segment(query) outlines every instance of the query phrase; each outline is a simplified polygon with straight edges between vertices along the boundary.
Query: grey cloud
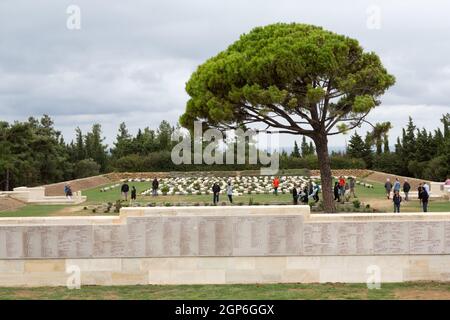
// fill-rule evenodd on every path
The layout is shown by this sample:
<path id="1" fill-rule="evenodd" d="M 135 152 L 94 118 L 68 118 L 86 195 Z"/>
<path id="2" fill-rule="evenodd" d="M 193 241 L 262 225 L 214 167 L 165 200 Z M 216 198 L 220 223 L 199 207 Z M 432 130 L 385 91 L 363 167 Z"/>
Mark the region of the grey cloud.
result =
<path id="1" fill-rule="evenodd" d="M 30 115 L 50 114 L 63 132 L 69 135 L 78 124 L 88 127 L 96 121 L 104 124 L 105 134 L 113 139 L 119 122 L 124 121 L 133 129 L 149 125 L 156 126 L 160 120 L 165 119 L 175 122 L 183 111 L 188 97 L 184 90 L 185 83 L 198 64 L 224 49 L 241 35 L 256 26 L 277 22 L 298 22 L 311 23 L 358 39 L 366 50 L 377 52 L 390 72 L 396 76 L 398 82 L 382 97 L 383 105 L 371 114 L 373 121 L 384 121 L 386 116 L 392 119 L 395 129 L 406 123 L 409 109 L 419 118 L 428 117 L 424 124 L 431 129 L 438 126 L 440 113 L 450 112 L 450 99 L 447 93 L 450 83 L 450 44 L 448 33 L 450 21 L 447 17 L 450 6 L 449 2 L 434 0 L 425 2 L 417 0 L 405 1 L 396 0 L 326 1 L 267 0 L 263 1 L 239 0 L 220 1 L 196 0 L 189 1 L 169 0 L 164 2 L 137 0 L 131 3 L 117 0 L 76 0 L 43 0 L 39 1 L 3 0 L 0 4 L 0 105 L 1 117 L 5 119 L 25 119 Z M 82 30 L 72 32 L 66 28 L 66 7 L 75 3 L 81 7 Z M 377 4 L 381 10 L 381 29 L 371 31 L 366 27 L 367 7 Z M 344 137 L 330 139 L 331 144 L 342 145 Z M 395 115 L 385 115 L 392 110 L 392 106 L 400 106 Z M 293 137 L 284 137 L 281 143 L 290 145 Z M 399 134 L 394 128 L 392 135 Z"/>

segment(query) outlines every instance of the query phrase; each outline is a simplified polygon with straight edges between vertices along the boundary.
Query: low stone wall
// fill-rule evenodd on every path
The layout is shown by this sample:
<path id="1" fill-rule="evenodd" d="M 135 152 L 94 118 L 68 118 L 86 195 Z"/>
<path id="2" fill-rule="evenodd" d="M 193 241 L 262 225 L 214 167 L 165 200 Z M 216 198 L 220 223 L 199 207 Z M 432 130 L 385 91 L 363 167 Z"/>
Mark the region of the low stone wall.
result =
<path id="1" fill-rule="evenodd" d="M 354 214 L 310 214 L 308 206 L 268 206 L 238 207 L 206 207 L 130 208 L 122 209 L 120 217 L 0 218 L 0 286 L 22 286 L 65 285 L 74 272 L 79 272 L 81 285 L 159 284 L 317 282 L 365 282 L 373 270 L 379 273 L 382 282 L 390 282 L 423 280 L 450 281 L 450 213 Z"/>
<path id="2" fill-rule="evenodd" d="M 71 187 L 73 192 L 81 191 L 111 183 L 112 182 L 107 175 L 101 175 L 97 176 L 79 179 L 63 182 L 51 184 L 43 186 L 45 189 L 45 196 L 64 196 L 64 188 L 68 183 Z"/>
<path id="3" fill-rule="evenodd" d="M 72 197 L 70 199 L 65 196 L 46 196 L 45 194 L 46 190 L 45 187 L 36 187 L 32 188 L 24 187 L 14 188 L 14 191 L 2 192 L 1 191 L 0 195 L 9 197 L 17 200 L 27 204 L 55 205 L 70 205 L 81 204 L 87 200 L 87 196 L 82 196 L 81 191 L 74 192 Z"/>
<path id="4" fill-rule="evenodd" d="M 197 284 L 312 283 L 327 283 L 331 282 L 352 283 L 365 283 L 377 271 L 381 283 L 413 281 L 450 281 L 450 255 L 385 255 L 383 256 L 322 256 L 254 257 L 200 257 L 166 258 L 132 258 L 88 259 L 0 260 L 0 287 L 64 286 L 73 284 L 77 276 L 81 285 L 144 285 L 149 284 L 162 285 Z"/>

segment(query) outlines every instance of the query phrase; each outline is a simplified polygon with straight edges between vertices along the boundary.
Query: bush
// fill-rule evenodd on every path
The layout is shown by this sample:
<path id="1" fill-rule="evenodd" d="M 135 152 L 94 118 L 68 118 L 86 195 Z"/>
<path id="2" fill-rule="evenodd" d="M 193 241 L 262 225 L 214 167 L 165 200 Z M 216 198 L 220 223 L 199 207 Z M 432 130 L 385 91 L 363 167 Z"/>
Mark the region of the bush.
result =
<path id="1" fill-rule="evenodd" d="M 121 208 L 123 207 L 122 204 L 123 203 L 119 200 L 117 200 L 114 206 L 115 208 L 114 212 L 117 213 L 119 213 Z"/>
<path id="2" fill-rule="evenodd" d="M 75 178 L 79 179 L 80 178 L 84 178 L 99 175 L 100 173 L 100 166 L 98 163 L 91 159 L 84 159 L 75 164 L 74 170 L 74 174 Z"/>
<path id="3" fill-rule="evenodd" d="M 361 202 L 357 199 L 353 201 L 353 204 L 354 208 L 359 209 L 361 206 Z"/>
<path id="4" fill-rule="evenodd" d="M 170 189 L 167 185 L 163 185 L 161 188 L 161 191 L 163 195 L 167 195 L 167 193 L 168 193 Z"/>
<path id="5" fill-rule="evenodd" d="M 351 158 L 350 157 L 337 154 L 333 155 L 332 154 L 330 158 L 331 164 L 331 168 L 334 169 L 364 169 L 366 168 L 366 164 L 363 159 Z"/>

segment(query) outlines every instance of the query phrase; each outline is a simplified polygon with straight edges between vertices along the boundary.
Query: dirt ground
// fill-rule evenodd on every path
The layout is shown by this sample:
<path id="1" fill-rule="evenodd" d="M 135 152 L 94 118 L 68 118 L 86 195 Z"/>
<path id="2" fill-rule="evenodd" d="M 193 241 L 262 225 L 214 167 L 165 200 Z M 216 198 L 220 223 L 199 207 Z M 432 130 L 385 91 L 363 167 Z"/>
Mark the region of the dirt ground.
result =
<path id="1" fill-rule="evenodd" d="M 441 290 L 428 290 L 408 289 L 398 289 L 394 291 L 395 298 L 403 300 L 450 300 L 450 291 Z"/>
<path id="2" fill-rule="evenodd" d="M 391 174 L 389 174 L 381 172 L 374 171 L 366 177 L 366 180 L 370 181 L 377 182 L 384 184 L 388 177 L 391 181 L 391 182 L 395 181 L 396 178 L 400 178 L 399 179 L 402 184 L 404 180 L 407 179 L 410 184 L 411 184 L 412 190 L 416 190 L 419 184 L 424 182 L 424 180 L 417 179 L 408 177 L 404 177 Z"/>
<path id="3" fill-rule="evenodd" d="M 24 206 L 26 205 L 22 202 L 15 199 L 13 199 L 9 197 L 0 197 L 0 212 L 5 211 L 10 211 L 18 209 Z"/>
<path id="4" fill-rule="evenodd" d="M 46 196 L 60 196 L 64 195 L 64 186 L 69 183 L 72 188 L 72 191 L 75 192 L 84 190 L 96 187 L 107 184 L 112 182 L 108 177 L 104 176 L 96 176 L 87 178 L 75 180 L 48 185 L 44 186 L 46 190 Z"/>

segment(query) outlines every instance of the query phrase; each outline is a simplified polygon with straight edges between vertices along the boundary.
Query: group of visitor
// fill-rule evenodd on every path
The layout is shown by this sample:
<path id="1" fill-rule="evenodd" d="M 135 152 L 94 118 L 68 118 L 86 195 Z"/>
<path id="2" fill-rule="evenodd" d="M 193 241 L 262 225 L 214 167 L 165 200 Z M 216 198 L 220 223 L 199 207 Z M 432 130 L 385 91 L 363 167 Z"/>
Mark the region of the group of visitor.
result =
<path id="1" fill-rule="evenodd" d="M 389 200 L 393 192 L 393 196 L 392 198 L 394 206 L 394 213 L 399 213 L 401 204 L 403 199 L 400 193 L 401 189 L 404 192 L 405 201 L 409 201 L 409 195 L 411 188 L 411 186 L 407 179 L 405 179 L 402 186 L 400 182 L 399 178 L 396 178 L 393 184 L 391 182 L 389 178 L 387 178 L 385 185 L 386 196 Z M 428 212 L 428 205 L 430 194 L 430 187 L 427 182 L 419 184 L 417 191 L 418 191 L 418 198 L 422 206 L 423 212 Z"/>
<path id="2" fill-rule="evenodd" d="M 213 185 L 212 189 L 213 195 L 213 202 L 216 206 L 219 201 L 219 197 L 221 189 L 219 184 L 216 181 Z M 233 202 L 233 187 L 231 183 L 231 181 L 228 181 L 226 188 L 226 193 L 230 203 L 232 204 Z"/>
<path id="3" fill-rule="evenodd" d="M 125 201 L 128 201 L 128 195 L 130 191 L 130 187 L 126 181 L 121 187 L 121 192 Z M 159 182 L 157 178 L 153 178 L 155 179 L 152 182 L 152 195 L 157 197 L 159 185 Z M 137 197 L 137 190 L 134 185 L 131 188 L 131 201 L 136 201 Z"/>
<path id="4" fill-rule="evenodd" d="M 128 194 L 130 190 L 129 184 L 125 183 L 121 186 L 121 192 L 123 196 L 125 201 L 128 201 Z M 135 201 L 137 197 L 137 191 L 135 187 L 136 186 L 132 186 L 131 189 L 131 201 Z"/>
<path id="5" fill-rule="evenodd" d="M 317 184 L 313 185 L 313 184 L 310 180 L 309 183 L 302 188 L 301 186 L 295 187 L 292 189 L 293 203 L 295 205 L 297 205 L 299 201 L 304 204 L 308 204 L 310 199 L 312 199 L 316 202 L 317 202 L 321 199 L 319 198 L 320 186 Z"/>
<path id="6" fill-rule="evenodd" d="M 340 202 L 345 202 L 345 197 L 346 195 L 356 197 L 355 189 L 356 181 L 354 177 L 350 177 L 347 182 L 345 178 L 346 177 L 340 176 L 338 180 L 339 181 L 336 181 L 333 189 L 334 193 L 334 200 Z"/>
<path id="7" fill-rule="evenodd" d="M 299 200 L 303 203 L 308 203 L 311 198 L 316 202 L 320 201 L 319 200 L 320 185 L 315 185 L 310 181 L 308 185 L 306 185 L 302 188 L 301 186 L 293 188 L 292 193 L 293 198 L 293 202 L 296 206 Z M 219 197 L 221 189 L 219 183 L 215 182 L 212 187 L 213 197 L 213 204 L 216 205 L 219 201 Z M 233 186 L 229 180 L 226 187 L 226 192 L 229 202 L 233 204 Z M 278 177 L 275 177 L 272 182 L 273 191 L 276 196 L 278 195 L 278 189 L 280 185 L 280 181 Z"/>
<path id="8" fill-rule="evenodd" d="M 384 186 L 387 199 L 391 199 L 391 192 L 394 206 L 394 212 L 399 213 L 403 199 L 400 193 L 401 189 L 404 194 L 404 200 L 409 202 L 409 194 L 411 190 L 411 186 L 407 179 L 401 184 L 399 178 L 396 178 L 393 184 L 388 177 Z M 294 187 L 291 192 L 295 206 L 299 202 L 307 204 L 311 198 L 317 203 L 319 199 L 320 185 L 315 185 L 310 180 L 307 185 Z M 356 197 L 355 190 L 356 181 L 354 177 L 349 177 L 348 181 L 342 176 L 335 182 L 334 189 L 334 200 L 340 202 L 345 202 L 346 195 Z M 425 182 L 419 184 L 417 191 L 419 200 L 421 204 L 423 212 L 428 212 L 428 205 L 430 194 L 430 188 L 429 183 Z M 221 189 L 219 184 L 215 182 L 212 187 L 213 197 L 213 203 L 216 205 L 219 201 L 219 196 Z M 226 192 L 229 202 L 233 204 L 233 186 L 229 180 L 226 187 Z M 126 202 L 128 199 L 128 194 L 130 190 L 128 183 L 124 183 L 121 187 L 121 192 Z M 159 186 L 159 182 L 156 177 L 152 182 L 152 195 L 157 197 Z M 280 185 L 279 177 L 275 177 L 272 182 L 273 191 L 276 196 L 278 195 L 278 189 Z M 64 192 L 66 197 L 71 201 L 73 193 L 70 185 L 65 185 Z M 131 200 L 136 201 L 137 191 L 135 186 L 131 186 Z M 450 178 L 446 178 L 445 185 L 450 185 Z"/>

